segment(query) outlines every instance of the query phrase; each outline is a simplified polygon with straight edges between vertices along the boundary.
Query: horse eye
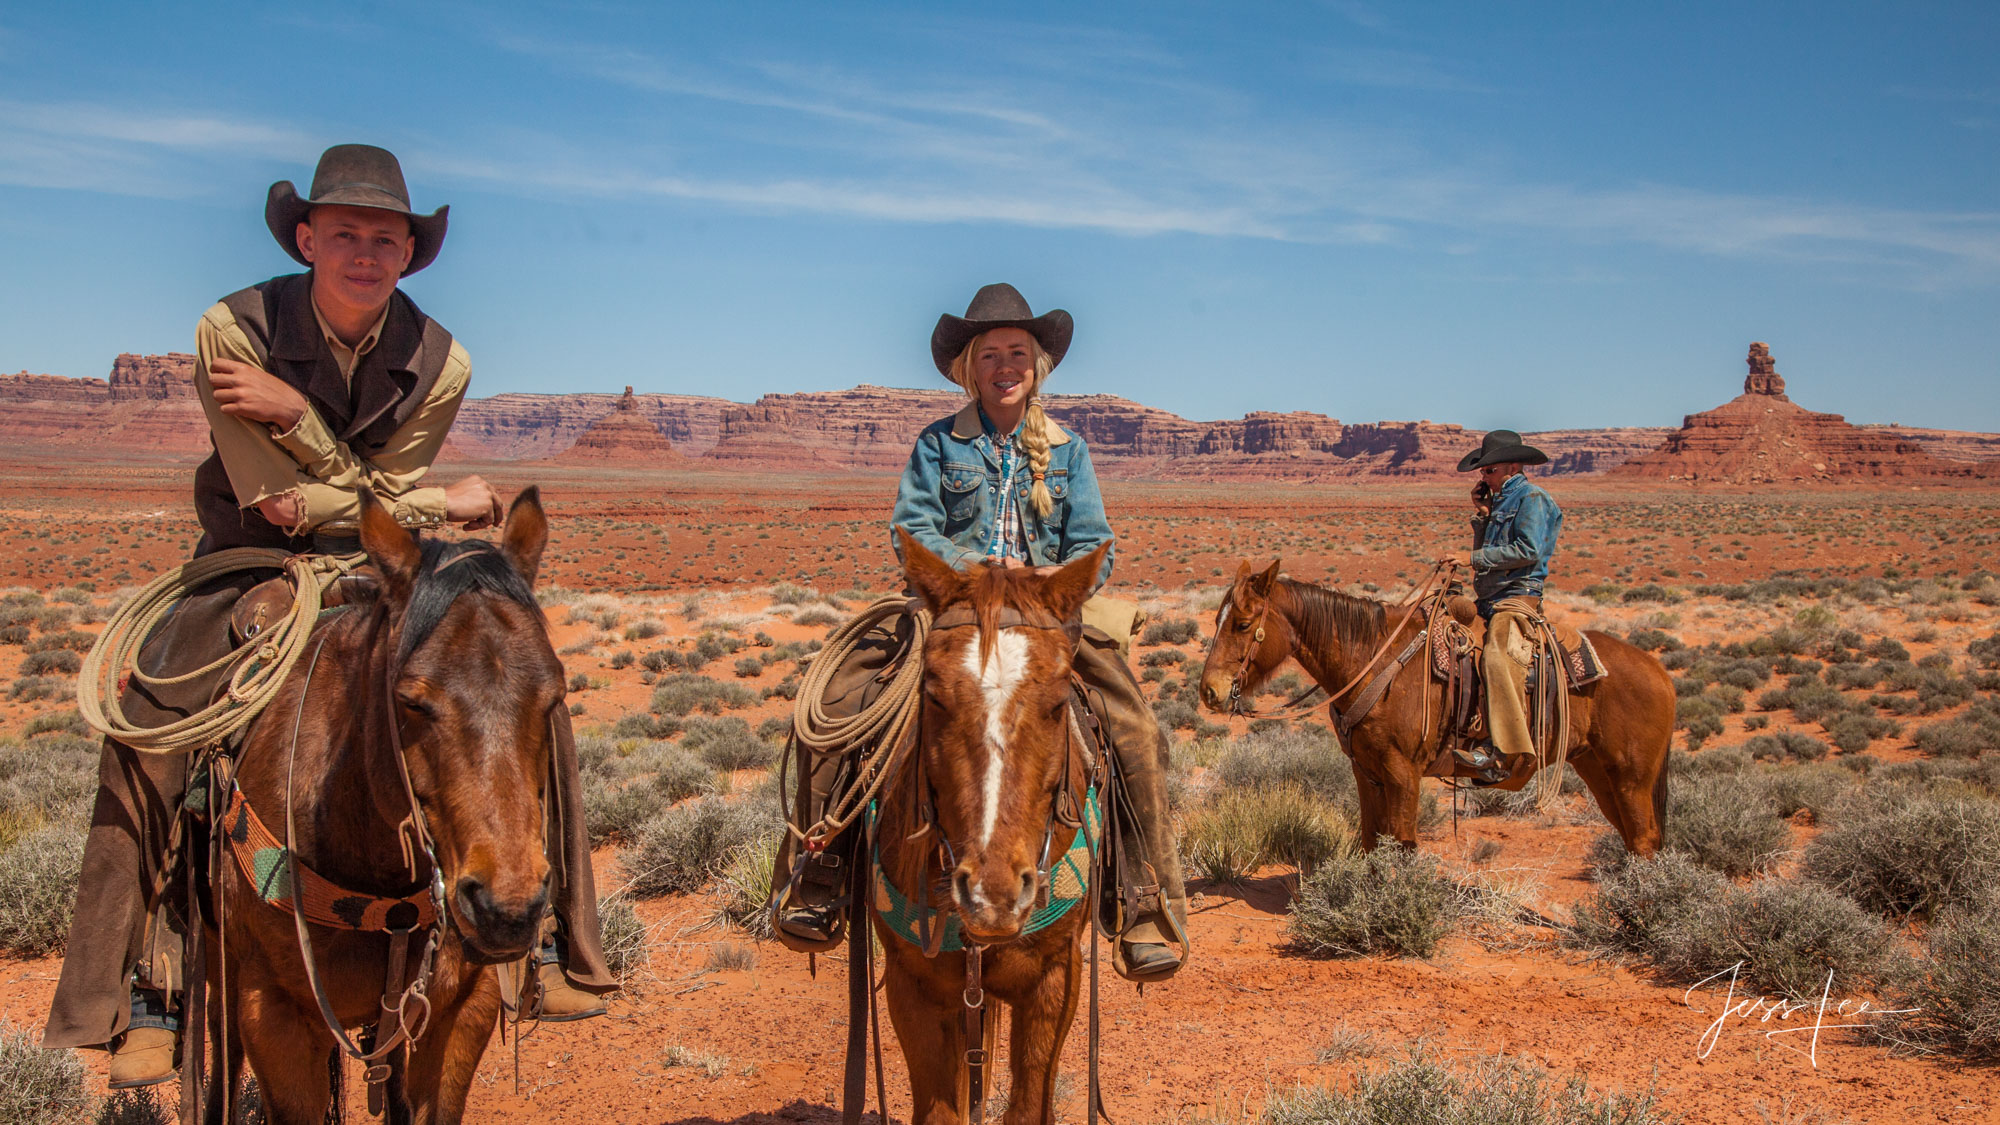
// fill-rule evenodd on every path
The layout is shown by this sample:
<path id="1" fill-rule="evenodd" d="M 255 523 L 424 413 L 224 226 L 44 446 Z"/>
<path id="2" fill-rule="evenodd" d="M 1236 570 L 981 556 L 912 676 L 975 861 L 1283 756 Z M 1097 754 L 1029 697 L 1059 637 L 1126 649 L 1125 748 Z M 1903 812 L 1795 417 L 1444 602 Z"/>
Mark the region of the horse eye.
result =
<path id="1" fill-rule="evenodd" d="M 415 697 L 398 695 L 398 703 L 405 709 L 425 718 L 435 718 L 435 710 L 427 703 Z"/>
<path id="2" fill-rule="evenodd" d="M 1247 631 L 1252 627 L 1252 623 L 1248 618 L 1237 621 L 1235 626 L 1238 631 Z"/>

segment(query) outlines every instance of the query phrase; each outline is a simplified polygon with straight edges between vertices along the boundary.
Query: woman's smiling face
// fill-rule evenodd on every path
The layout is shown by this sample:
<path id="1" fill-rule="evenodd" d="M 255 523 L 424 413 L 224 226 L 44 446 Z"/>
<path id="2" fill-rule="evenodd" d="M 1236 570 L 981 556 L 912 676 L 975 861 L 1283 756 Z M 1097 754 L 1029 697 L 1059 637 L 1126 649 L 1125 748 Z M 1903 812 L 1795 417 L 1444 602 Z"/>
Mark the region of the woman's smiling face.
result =
<path id="1" fill-rule="evenodd" d="M 979 339 L 972 358 L 972 370 L 980 402 L 989 416 L 1018 418 L 1034 389 L 1037 346 L 1033 336 L 1024 329 L 1008 327 L 990 330 Z"/>

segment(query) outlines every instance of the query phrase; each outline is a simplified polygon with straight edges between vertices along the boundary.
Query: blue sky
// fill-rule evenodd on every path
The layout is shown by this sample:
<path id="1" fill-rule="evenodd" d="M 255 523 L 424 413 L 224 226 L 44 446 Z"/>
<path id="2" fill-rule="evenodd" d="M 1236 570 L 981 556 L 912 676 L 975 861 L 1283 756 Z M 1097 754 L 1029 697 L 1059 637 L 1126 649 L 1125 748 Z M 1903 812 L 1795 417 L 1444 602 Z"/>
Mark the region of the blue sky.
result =
<path id="1" fill-rule="evenodd" d="M 102 376 L 116 352 L 190 350 L 196 317 L 215 297 L 289 268 L 260 221 L 266 185 L 280 177 L 306 183 L 325 144 L 368 140 L 399 152 L 419 208 L 453 205 L 444 256 L 406 288 L 470 347 L 475 393 L 639 389 L 749 399 L 767 391 L 938 384 L 926 351 L 930 324 L 994 279 L 1077 315 L 1076 343 L 1052 390 L 1115 392 L 1198 419 L 1302 408 L 1352 421 L 1427 418 L 1484 427 L 1667 425 L 1736 394 L 1749 341 L 1768 340 L 1798 401 L 1860 420 L 2000 431 L 2000 6 L 1982 3 L 1625 5 L 1147 4 L 1085 5 L 593 4 L 558 10 L 490 4 L 10 5 L 0 31 L 0 369 Z"/>

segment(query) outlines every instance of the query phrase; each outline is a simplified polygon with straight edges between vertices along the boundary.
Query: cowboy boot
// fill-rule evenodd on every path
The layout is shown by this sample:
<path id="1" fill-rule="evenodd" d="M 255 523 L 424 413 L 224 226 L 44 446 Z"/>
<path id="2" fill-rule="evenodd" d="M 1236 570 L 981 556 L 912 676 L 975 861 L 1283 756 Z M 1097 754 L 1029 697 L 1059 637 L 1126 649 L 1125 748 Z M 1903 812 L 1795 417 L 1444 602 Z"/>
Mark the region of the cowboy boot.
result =
<path id="1" fill-rule="evenodd" d="M 532 1017 L 545 1022 L 569 1022 L 604 1015 L 607 1009 L 602 996 L 576 987 L 564 971 L 566 945 L 559 932 L 538 949 L 532 999 L 529 1009 Z"/>
<path id="2" fill-rule="evenodd" d="M 814 953 L 835 948 L 843 937 L 848 907 L 848 863 L 854 852 L 849 835 L 853 826 L 808 850 L 791 830 L 784 833 L 774 860 L 769 914 L 776 938 L 792 951 Z M 828 679 L 819 706 L 823 713 L 835 719 L 857 717 L 879 698 L 899 666 L 898 656 L 905 650 L 910 619 L 901 616 L 878 626 L 860 641 Z M 793 742 L 784 751 L 796 755 L 792 765 L 796 775 L 791 824 L 803 832 L 817 824 L 833 802 L 851 784 L 855 762 L 865 756 L 865 748 L 844 754 L 820 754 Z"/>
<path id="3" fill-rule="evenodd" d="M 109 1044 L 110 1057 L 108 1084 L 111 1089 L 130 1089 L 163 1083 L 177 1076 L 178 1034 L 179 1020 L 159 991 L 134 987 L 132 994 L 132 1017 L 126 1031 Z"/>
<path id="4" fill-rule="evenodd" d="M 1135 981 L 1162 980 L 1178 971 L 1189 949 L 1185 926 L 1186 892 L 1165 793 L 1166 744 L 1160 726 L 1111 639 L 1087 629 L 1077 651 L 1076 669 L 1088 686 L 1091 704 L 1100 709 L 1122 782 L 1124 810 L 1108 810 L 1107 825 L 1127 824 L 1138 840 L 1126 839 L 1120 851 L 1123 912 L 1114 962 L 1121 974 Z"/>

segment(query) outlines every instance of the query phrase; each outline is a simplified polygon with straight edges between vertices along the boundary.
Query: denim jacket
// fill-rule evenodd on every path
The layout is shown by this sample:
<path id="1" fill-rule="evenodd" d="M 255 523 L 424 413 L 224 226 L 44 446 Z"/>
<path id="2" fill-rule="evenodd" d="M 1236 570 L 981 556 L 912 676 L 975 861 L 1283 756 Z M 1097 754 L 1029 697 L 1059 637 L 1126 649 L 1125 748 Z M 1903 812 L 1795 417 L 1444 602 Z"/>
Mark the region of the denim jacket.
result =
<path id="1" fill-rule="evenodd" d="M 1474 519 L 1474 549 L 1470 557 L 1475 572 L 1474 589 L 1480 613 L 1489 617 L 1496 602 L 1509 597 L 1542 595 L 1562 521 L 1562 512 L 1551 496 L 1520 474 L 1508 478 L 1493 499 L 1491 513 L 1484 520 Z"/>
<path id="2" fill-rule="evenodd" d="M 963 568 L 987 557 L 998 516 L 999 456 L 991 437 L 984 432 L 976 405 L 968 405 L 955 415 L 931 424 L 918 437 L 900 484 L 892 521 L 953 567 Z M 1050 461 L 1045 481 L 1054 505 L 1045 517 L 1036 517 L 1028 498 L 1031 483 L 1025 472 L 1017 473 L 1018 501 L 1032 565 L 1060 564 L 1085 554 L 1113 538 L 1084 440 L 1049 420 Z M 1109 578 L 1114 562 L 1109 550 L 1097 579 L 1099 586 Z"/>

